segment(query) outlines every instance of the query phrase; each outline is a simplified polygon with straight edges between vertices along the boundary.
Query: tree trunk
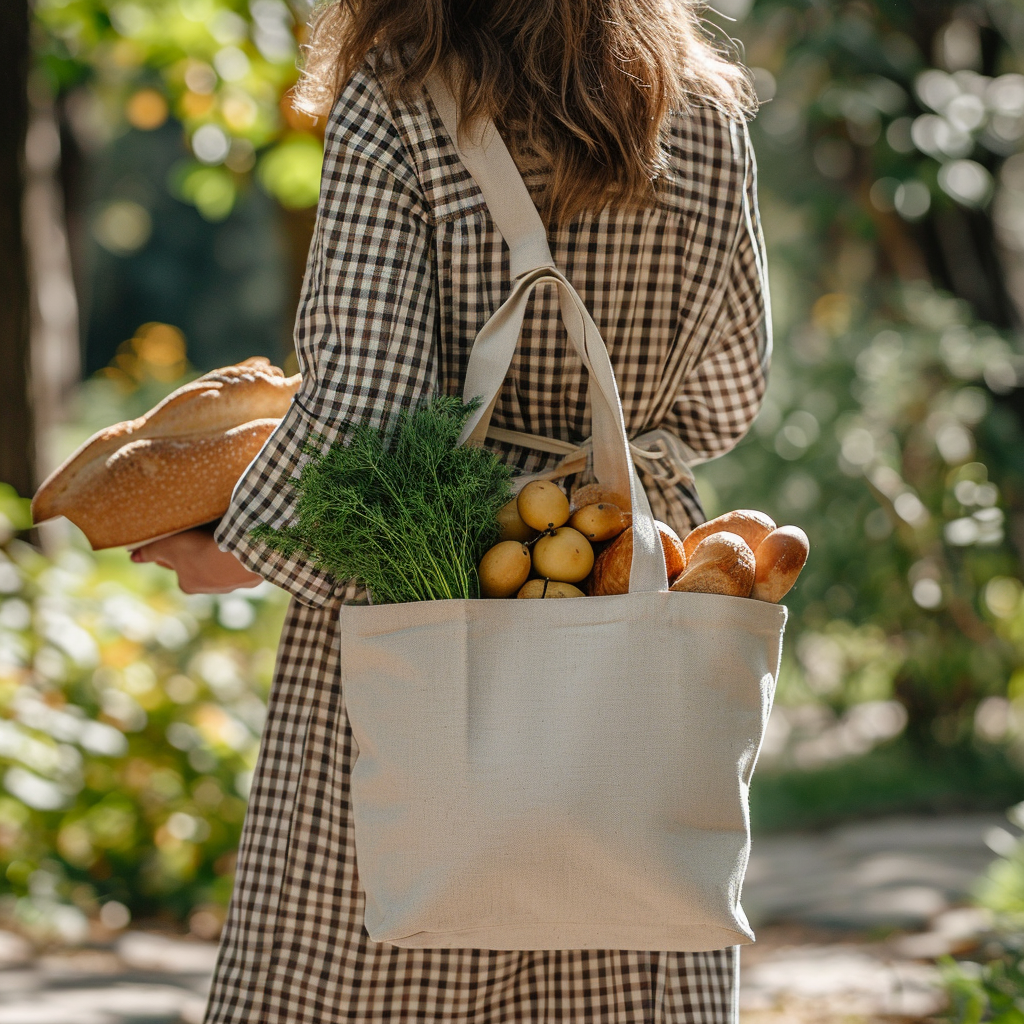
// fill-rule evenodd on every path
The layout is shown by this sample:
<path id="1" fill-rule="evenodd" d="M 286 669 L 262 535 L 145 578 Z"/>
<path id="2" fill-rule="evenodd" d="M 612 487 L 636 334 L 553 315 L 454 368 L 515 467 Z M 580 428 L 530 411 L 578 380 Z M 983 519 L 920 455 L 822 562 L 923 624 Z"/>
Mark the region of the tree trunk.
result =
<path id="1" fill-rule="evenodd" d="M 11 484 L 22 495 L 30 495 L 35 487 L 34 452 L 35 448 L 29 392 L 30 329 L 28 276 L 22 222 L 22 208 L 24 188 L 24 148 L 28 114 L 27 81 L 29 62 L 29 13 L 27 0 L 4 0 L 0 5 L 0 103 L 4 112 L 0 117 L 0 481 Z"/>
<path id="2" fill-rule="evenodd" d="M 282 207 L 280 215 L 287 243 L 289 281 L 288 285 L 287 310 L 285 321 L 285 334 L 282 340 L 282 366 L 289 375 L 297 372 L 298 368 L 293 339 L 294 320 L 301 293 L 308 253 L 315 225 L 316 207 L 307 209 L 287 210 Z"/>

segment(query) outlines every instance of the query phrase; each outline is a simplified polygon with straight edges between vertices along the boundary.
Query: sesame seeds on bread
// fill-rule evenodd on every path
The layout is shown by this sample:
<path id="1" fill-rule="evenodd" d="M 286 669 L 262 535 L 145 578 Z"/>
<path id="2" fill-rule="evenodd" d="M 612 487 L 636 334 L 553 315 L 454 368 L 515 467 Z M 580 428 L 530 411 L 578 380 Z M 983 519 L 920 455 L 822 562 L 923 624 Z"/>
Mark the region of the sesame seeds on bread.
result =
<path id="1" fill-rule="evenodd" d="M 136 545 L 150 539 L 197 526 L 223 515 L 238 479 L 277 426 L 299 385 L 299 375 L 289 377 L 263 357 L 254 357 L 239 364 L 215 370 L 178 389 L 142 417 L 103 429 L 87 441 L 45 480 L 32 501 L 32 515 L 36 524 L 63 515 L 83 530 L 94 549 Z"/>

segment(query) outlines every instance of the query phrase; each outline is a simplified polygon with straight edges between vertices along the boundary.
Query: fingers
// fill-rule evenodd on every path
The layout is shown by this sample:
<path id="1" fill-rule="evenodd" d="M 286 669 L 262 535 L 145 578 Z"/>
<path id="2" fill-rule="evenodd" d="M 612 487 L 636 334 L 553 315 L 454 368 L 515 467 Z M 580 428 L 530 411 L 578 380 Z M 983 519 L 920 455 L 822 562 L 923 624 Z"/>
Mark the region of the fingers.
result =
<path id="1" fill-rule="evenodd" d="M 164 555 L 163 549 L 159 546 L 163 543 L 158 541 L 138 547 L 132 550 L 130 554 L 131 560 L 137 564 L 148 563 L 155 563 L 162 564 L 161 559 Z"/>
<path id="2" fill-rule="evenodd" d="M 131 560 L 137 564 L 146 563 L 154 563 L 164 568 L 175 570 L 174 548 L 166 543 L 171 537 L 163 540 L 144 545 L 132 551 Z"/>
<path id="3" fill-rule="evenodd" d="M 180 532 L 140 546 L 132 551 L 131 560 L 138 563 L 153 562 L 172 568 L 167 562 L 173 563 L 196 548 L 197 542 L 201 544 L 206 541 L 213 542 L 212 536 L 196 530 L 189 530 Z"/>
<path id="4" fill-rule="evenodd" d="M 177 574 L 179 588 L 186 594 L 208 593 L 213 594 L 228 593 L 236 589 L 254 587 L 264 582 L 262 577 L 249 571 L 233 554 L 220 551 L 212 535 L 207 531 L 193 530 L 180 533 L 139 547 L 130 556 L 135 563 L 151 562 L 173 571 Z"/>

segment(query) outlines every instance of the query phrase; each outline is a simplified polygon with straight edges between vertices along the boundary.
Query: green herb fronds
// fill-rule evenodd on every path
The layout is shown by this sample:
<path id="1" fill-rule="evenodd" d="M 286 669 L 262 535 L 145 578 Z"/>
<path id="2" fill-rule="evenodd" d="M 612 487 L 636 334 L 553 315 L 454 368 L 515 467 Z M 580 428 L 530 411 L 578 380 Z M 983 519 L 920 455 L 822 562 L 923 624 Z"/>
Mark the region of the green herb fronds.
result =
<path id="1" fill-rule="evenodd" d="M 295 483 L 299 491 L 297 524 L 279 531 L 264 524 L 253 530 L 253 536 L 286 555 L 301 554 L 340 580 L 352 579 L 368 587 L 374 604 L 479 597 L 478 561 L 498 537 L 497 511 L 511 498 L 511 470 L 484 448 L 457 445 L 461 429 L 476 405 L 465 405 L 457 398 L 439 395 L 414 411 L 400 414 L 393 429 L 386 433 L 363 425 L 353 430 L 349 444 L 334 443 L 324 452 L 322 438 L 309 438 L 305 449 L 311 457 Z"/>

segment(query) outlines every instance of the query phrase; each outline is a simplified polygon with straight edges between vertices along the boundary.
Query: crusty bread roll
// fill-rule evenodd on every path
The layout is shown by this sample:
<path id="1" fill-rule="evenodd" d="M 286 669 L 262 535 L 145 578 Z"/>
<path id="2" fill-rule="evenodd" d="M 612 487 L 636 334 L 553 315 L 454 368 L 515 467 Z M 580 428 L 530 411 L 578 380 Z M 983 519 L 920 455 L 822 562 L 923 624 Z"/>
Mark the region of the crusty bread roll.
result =
<path id="1" fill-rule="evenodd" d="M 300 383 L 300 376 L 287 377 L 264 357 L 256 357 L 239 364 L 215 370 L 178 389 L 142 417 L 113 425 L 95 434 L 46 479 L 32 501 L 32 515 L 36 524 L 63 515 L 83 530 L 94 549 L 133 545 L 217 519 L 227 509 L 234 485 L 280 421 Z"/>
<path id="2" fill-rule="evenodd" d="M 597 557 L 590 577 L 589 592 L 591 596 L 608 596 L 628 593 L 633 551 L 633 529 L 631 525 L 605 548 Z M 665 555 L 668 578 L 670 582 L 682 573 L 686 563 L 681 540 L 673 530 L 664 523 L 656 521 Z"/>
<path id="3" fill-rule="evenodd" d="M 691 531 L 683 541 L 687 559 L 691 558 L 698 545 L 709 536 L 719 532 L 729 532 L 741 537 L 753 551 L 776 526 L 769 516 L 756 510 L 741 509 L 732 511 L 707 522 Z"/>
<path id="4" fill-rule="evenodd" d="M 741 536 L 728 532 L 716 532 L 704 539 L 695 549 L 687 564 L 686 570 L 671 587 L 672 591 L 704 593 L 738 597 L 749 597 L 754 583 L 755 573 L 755 556 L 749 545 Z"/>
<path id="5" fill-rule="evenodd" d="M 570 512 L 573 513 L 590 504 L 609 503 L 618 506 L 624 513 L 629 514 L 631 507 L 631 500 L 628 494 L 623 495 L 599 483 L 590 483 L 577 488 L 570 497 Z"/>
<path id="6" fill-rule="evenodd" d="M 770 533 L 755 550 L 756 570 L 754 583 L 751 595 L 755 599 L 773 603 L 780 601 L 795 583 L 809 555 L 809 541 L 804 531 L 796 526 L 783 526 Z"/>

